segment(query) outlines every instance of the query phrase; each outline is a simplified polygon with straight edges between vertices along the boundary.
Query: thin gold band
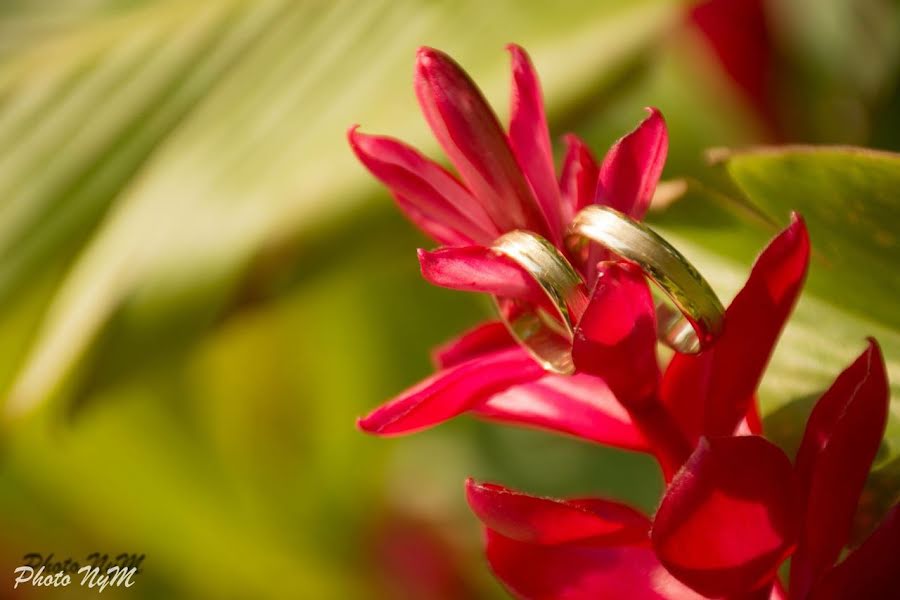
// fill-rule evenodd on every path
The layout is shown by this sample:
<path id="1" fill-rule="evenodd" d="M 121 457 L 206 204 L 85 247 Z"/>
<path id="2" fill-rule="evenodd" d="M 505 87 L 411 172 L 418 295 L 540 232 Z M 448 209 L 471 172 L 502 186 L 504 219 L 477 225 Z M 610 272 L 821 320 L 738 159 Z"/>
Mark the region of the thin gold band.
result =
<path id="1" fill-rule="evenodd" d="M 586 261 L 589 241 L 594 241 L 621 257 L 638 265 L 659 287 L 678 310 L 664 304 L 657 306 L 658 334 L 661 341 L 678 352 L 694 355 L 710 346 L 722 331 L 724 310 L 711 287 L 687 259 L 664 239 L 648 227 L 609 207 L 594 205 L 582 209 L 575 217 L 568 230 L 566 242 L 573 255 Z"/>
<path id="2" fill-rule="evenodd" d="M 505 234 L 497 239 L 491 247 L 494 251 L 511 259 L 526 271 L 542 289 L 556 315 L 551 315 L 544 307 L 519 298 L 494 297 L 500 316 L 512 335 L 546 370 L 561 374 L 570 374 L 574 372 L 571 351 L 575 325 L 586 307 L 588 299 L 582 279 L 556 247 L 540 236 L 525 231 L 517 230 Z"/>

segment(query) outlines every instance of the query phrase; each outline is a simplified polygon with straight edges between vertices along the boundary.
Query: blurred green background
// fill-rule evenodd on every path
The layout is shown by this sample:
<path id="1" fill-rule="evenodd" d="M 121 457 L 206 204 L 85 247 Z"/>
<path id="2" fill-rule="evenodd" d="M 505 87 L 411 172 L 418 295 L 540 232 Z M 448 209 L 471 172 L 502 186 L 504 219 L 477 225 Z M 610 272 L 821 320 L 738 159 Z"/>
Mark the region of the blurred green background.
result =
<path id="1" fill-rule="evenodd" d="M 653 511 L 661 485 L 652 460 L 538 432 L 458 419 L 416 436 L 386 440 L 358 433 L 354 419 L 430 372 L 429 348 L 491 314 L 485 299 L 430 287 L 419 278 L 415 248 L 430 245 L 394 209 L 387 193 L 353 160 L 343 134 L 351 124 L 411 141 L 433 156 L 440 156 L 416 105 L 411 83 L 415 48 L 424 44 L 444 49 L 472 73 L 502 117 L 506 112 L 509 76 L 505 44 L 514 40 L 528 49 L 542 78 L 554 139 L 571 130 L 583 136 L 599 155 L 643 117 L 642 106 L 660 106 L 670 125 L 671 148 L 665 174 L 679 200 L 651 215 L 658 228 L 685 250 L 727 302 L 743 281 L 755 255 L 795 208 L 807 217 L 816 251 L 808 287 L 762 385 L 761 400 L 769 433 L 789 449 L 814 398 L 874 335 L 884 347 L 896 401 L 900 372 L 898 249 L 900 162 L 896 154 L 792 147 L 776 152 L 704 151 L 779 142 L 850 144 L 893 150 L 900 148 L 900 10 L 891 0 L 802 0 L 766 3 L 768 105 L 755 101 L 690 19 L 687 3 L 656 0 L 533 2 L 457 0 L 290 1 L 4 0 L 0 5 L 0 395 L 3 402 L 0 465 L 0 598 L 92 597 L 96 590 L 12 590 L 13 571 L 27 551 L 80 560 L 90 552 L 146 554 L 134 588 L 103 592 L 112 598 L 503 598 L 482 561 L 480 533 L 464 502 L 462 483 L 469 474 L 546 495 L 609 495 Z M 864 531 L 900 491 L 900 409 L 894 401 L 888 434 L 858 520 Z"/>

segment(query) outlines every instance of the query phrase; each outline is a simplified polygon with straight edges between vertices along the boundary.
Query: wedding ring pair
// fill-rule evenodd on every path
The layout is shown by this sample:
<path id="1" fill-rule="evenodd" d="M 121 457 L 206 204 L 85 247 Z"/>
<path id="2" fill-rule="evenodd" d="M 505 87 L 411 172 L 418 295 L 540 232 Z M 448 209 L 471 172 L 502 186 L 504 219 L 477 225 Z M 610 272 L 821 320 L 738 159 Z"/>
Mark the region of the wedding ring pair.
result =
<path id="1" fill-rule="evenodd" d="M 588 261 L 590 243 L 594 242 L 621 258 L 638 265 L 664 294 L 664 299 L 655 305 L 659 340 L 679 353 L 695 354 L 708 348 L 722 331 L 724 309 L 709 285 L 684 256 L 650 228 L 609 207 L 594 205 L 581 210 L 570 225 L 566 237 L 566 245 L 574 260 Z M 571 350 L 575 327 L 588 302 L 588 292 L 580 275 L 557 248 L 540 236 L 526 231 L 517 230 L 505 234 L 496 240 L 492 247 L 494 251 L 511 259 L 526 271 L 542 289 L 546 302 L 504 297 L 494 297 L 499 314 L 513 336 L 549 371 L 562 374 L 574 373 Z"/>

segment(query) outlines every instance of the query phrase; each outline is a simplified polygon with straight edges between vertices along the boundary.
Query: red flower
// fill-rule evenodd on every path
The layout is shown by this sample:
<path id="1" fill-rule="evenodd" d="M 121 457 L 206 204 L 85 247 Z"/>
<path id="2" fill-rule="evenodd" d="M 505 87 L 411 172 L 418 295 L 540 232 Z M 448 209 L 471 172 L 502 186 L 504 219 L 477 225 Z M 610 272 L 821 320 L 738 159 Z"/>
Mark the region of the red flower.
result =
<path id="1" fill-rule="evenodd" d="M 797 219 L 760 254 L 748 281 L 726 311 L 724 334 L 711 350 L 695 356 L 676 355 L 657 386 L 649 376 L 636 376 L 647 361 L 640 357 L 655 340 L 650 303 L 633 303 L 641 294 L 626 288 L 644 281 L 640 274 L 623 267 L 608 268 L 596 285 L 592 304 L 580 323 L 588 341 L 575 356 L 580 368 L 604 377 L 639 425 L 651 425 L 647 434 L 659 456 L 673 459 L 667 470 L 676 470 L 652 525 L 627 506 L 599 499 L 560 501 L 530 497 L 495 486 L 468 482 L 469 505 L 487 527 L 487 557 L 496 575 L 520 598 L 555 598 L 635 597 L 639 598 L 786 597 L 776 578 L 777 569 L 788 556 L 793 556 L 790 598 L 878 598 L 898 586 L 900 518 L 894 512 L 865 544 L 837 567 L 833 566 L 846 542 L 857 501 L 887 423 L 887 384 L 882 357 L 875 342 L 821 397 L 811 417 L 794 467 L 781 450 L 759 436 L 734 434 L 760 432 L 751 420 L 741 426 L 775 342 L 799 292 L 810 255 L 804 222 Z M 678 460 L 680 448 L 659 454 L 659 442 L 680 438 L 696 449 L 682 466 Z M 617 327 L 592 329 L 592 310 L 618 314 Z"/>
<path id="2" fill-rule="evenodd" d="M 349 142 L 361 162 L 390 189 L 400 209 L 423 231 L 445 246 L 435 251 L 418 251 L 423 275 L 431 283 L 455 289 L 484 292 L 510 297 L 540 298 L 536 282 L 515 263 L 488 248 L 497 237 L 510 230 L 525 229 L 540 234 L 560 247 L 566 226 L 579 209 L 594 202 L 609 205 L 640 220 L 646 211 L 666 158 L 667 134 L 662 116 L 655 110 L 631 133 L 617 142 L 598 166 L 586 145 L 573 135 L 566 136 L 567 149 L 561 175 L 557 180 L 539 83 L 527 54 L 519 46 L 509 45 L 512 61 L 511 119 L 506 133 L 475 84 L 451 58 L 431 48 L 421 48 L 417 55 L 415 89 L 425 117 L 460 178 L 396 139 L 362 134 L 354 127 L 349 130 Z M 428 427 L 466 411 L 491 419 L 548 428 L 599 442 L 632 449 L 647 449 L 646 441 L 604 380 L 583 372 L 568 378 L 546 373 L 512 339 L 501 324 L 493 322 L 475 328 L 436 352 L 437 373 L 358 421 L 362 430 L 381 435 L 406 433 Z M 593 284 L 597 271 L 592 267 L 583 273 L 587 286 Z"/>
<path id="3" fill-rule="evenodd" d="M 882 355 L 873 340 L 866 351 L 838 377 L 813 410 L 794 466 L 780 448 L 757 436 L 703 438 L 687 462 L 670 483 L 651 526 L 649 520 L 625 505 L 597 499 L 561 501 L 527 496 L 495 485 L 466 482 L 470 507 L 487 528 L 487 557 L 495 574 L 517 597 L 538 599 L 641 598 L 714 598 L 866 599 L 887 598 L 900 589 L 900 505 L 894 507 L 876 531 L 863 544 L 834 566 L 846 543 L 861 490 L 884 431 L 888 407 L 888 388 Z M 785 595 L 777 578 L 777 569 L 788 556 L 792 556 L 789 594 Z"/>
<path id="4" fill-rule="evenodd" d="M 900 589 L 900 524 L 895 513 L 889 516 L 877 533 L 858 550 L 871 559 L 849 558 L 837 568 L 833 566 L 847 542 L 859 498 L 886 425 L 888 406 L 888 386 L 883 359 L 873 339 L 865 352 L 843 372 L 819 400 L 809 419 L 794 466 L 782 450 L 760 437 L 714 438 L 702 442 L 670 485 L 656 516 L 651 540 L 659 558 L 676 577 L 707 595 L 730 595 L 748 592 L 771 583 L 781 562 L 793 552 L 789 598 L 884 598 Z"/>
<path id="5" fill-rule="evenodd" d="M 713 347 L 697 355 L 676 354 L 662 374 L 657 361 L 656 313 L 644 274 L 632 264 L 606 261 L 599 251 L 580 267 L 592 298 L 575 326 L 572 354 L 577 373 L 570 377 L 548 374 L 496 322 L 482 325 L 435 352 L 438 372 L 360 420 L 360 428 L 376 434 L 399 434 L 425 428 L 467 411 L 486 418 L 547 428 L 602 443 L 651 452 L 658 458 L 669 485 L 653 521 L 623 504 L 597 499 L 561 501 L 527 496 L 495 485 L 467 483 L 468 502 L 487 528 L 487 556 L 495 573 L 515 595 L 526 598 L 786 598 L 776 571 L 791 556 L 791 599 L 879 597 L 900 585 L 900 516 L 896 507 L 877 532 L 836 567 L 861 491 L 885 427 L 888 387 L 879 349 L 875 343 L 823 395 L 810 418 L 796 464 L 763 437 L 755 400 L 758 383 L 802 286 L 809 261 L 809 241 L 804 222 L 797 216 L 757 259 L 747 282 L 725 312 L 723 332 Z M 421 49 L 417 61 L 416 89 L 424 114 L 462 180 L 398 141 L 349 131 L 350 142 L 361 161 L 390 188 L 402 211 L 445 247 L 418 255 L 425 279 L 442 286 L 541 301 L 536 282 L 515 264 L 488 247 L 501 233 L 526 228 L 561 246 L 565 226 L 585 203 L 601 202 L 641 219 L 660 174 L 667 146 L 665 126 L 657 110 L 613 148 L 598 167 L 583 144 L 571 136 L 561 178 L 557 184 L 538 81 L 524 51 L 512 45 L 513 67 L 512 117 L 507 135 L 475 86 L 457 64 L 436 50 Z"/>

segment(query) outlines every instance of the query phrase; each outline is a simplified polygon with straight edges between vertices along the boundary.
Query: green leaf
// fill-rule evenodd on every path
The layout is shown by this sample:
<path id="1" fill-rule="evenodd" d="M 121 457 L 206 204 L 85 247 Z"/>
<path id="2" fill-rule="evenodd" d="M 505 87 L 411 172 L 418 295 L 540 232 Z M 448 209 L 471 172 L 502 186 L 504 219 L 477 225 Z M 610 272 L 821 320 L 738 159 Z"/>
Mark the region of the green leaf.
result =
<path id="1" fill-rule="evenodd" d="M 882 346 L 891 384 L 890 418 L 885 439 L 888 449 L 882 453 L 884 462 L 900 456 L 900 313 L 897 309 L 900 279 L 897 273 L 900 257 L 900 158 L 898 154 L 848 147 L 782 147 L 730 154 L 723 160 L 728 174 L 752 203 L 779 222 L 785 222 L 790 211 L 797 211 L 807 220 L 814 251 L 807 287 L 805 304 L 801 304 L 773 364 L 784 372 L 779 383 L 799 396 L 819 385 L 822 389 L 861 350 L 864 337 L 875 337 Z"/>
<path id="2" fill-rule="evenodd" d="M 900 313 L 897 309 L 897 300 L 900 296 L 900 278 L 895 274 L 900 256 L 900 155 L 857 148 L 799 147 L 782 147 L 730 154 L 725 160 L 725 168 L 740 190 L 758 207 L 780 223 L 786 223 L 790 210 L 801 213 L 807 223 L 816 255 L 807 288 L 831 303 L 863 318 L 900 331 Z"/>

